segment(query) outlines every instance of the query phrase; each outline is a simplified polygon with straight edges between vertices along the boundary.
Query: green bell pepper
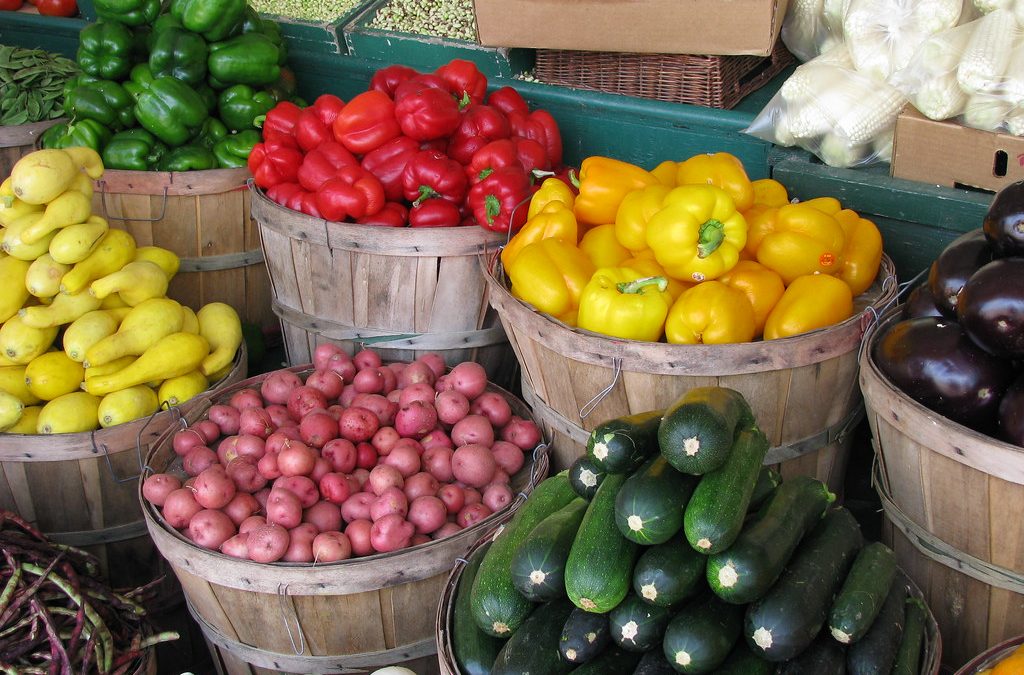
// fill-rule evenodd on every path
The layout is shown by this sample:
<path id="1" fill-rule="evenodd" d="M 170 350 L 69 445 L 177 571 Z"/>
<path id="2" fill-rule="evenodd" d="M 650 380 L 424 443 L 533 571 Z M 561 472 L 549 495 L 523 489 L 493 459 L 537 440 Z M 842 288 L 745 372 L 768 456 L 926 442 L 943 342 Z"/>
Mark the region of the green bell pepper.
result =
<path id="1" fill-rule="evenodd" d="M 153 170 L 167 151 L 167 147 L 149 132 L 141 128 L 135 128 L 115 133 L 103 150 L 102 155 L 103 165 L 108 169 L 113 169 L 143 171 Z"/>
<path id="2" fill-rule="evenodd" d="M 63 89 L 63 98 L 65 99 L 70 95 L 73 90 L 82 85 L 98 82 L 101 79 L 90 75 L 80 74 L 66 79 Z"/>
<path id="3" fill-rule="evenodd" d="M 149 65 L 154 76 L 158 77 L 168 75 L 175 77 L 191 85 L 195 85 L 204 80 L 206 76 L 208 50 L 206 42 L 200 35 L 182 28 L 169 27 L 158 33 L 149 55 Z"/>
<path id="4" fill-rule="evenodd" d="M 244 34 L 255 31 L 264 31 L 263 21 L 264 21 L 257 11 L 252 7 L 247 4 L 246 8 L 243 12 L 240 25 L 240 33 Z"/>
<path id="5" fill-rule="evenodd" d="M 241 26 L 248 0 L 171 0 L 170 13 L 181 20 L 184 27 L 194 32 L 199 33 L 210 42 L 223 40 L 241 30 Z"/>
<path id="6" fill-rule="evenodd" d="M 208 117 L 196 135 L 190 143 L 212 149 L 216 143 L 224 139 L 228 136 L 228 130 L 224 123 L 219 119 L 215 117 Z"/>
<path id="7" fill-rule="evenodd" d="M 287 46 L 279 24 L 271 20 L 262 20 L 261 32 L 265 35 L 278 47 L 279 51 L 278 65 L 283 66 L 287 63 Z"/>
<path id="8" fill-rule="evenodd" d="M 65 100 L 64 107 L 65 114 L 72 119 L 92 119 L 114 130 L 131 126 L 136 122 L 132 110 L 133 100 L 126 90 L 116 82 L 108 80 L 99 80 L 94 82 L 80 85 L 71 91 Z"/>
<path id="9" fill-rule="evenodd" d="M 249 129 L 255 129 L 255 118 L 265 114 L 277 104 L 274 98 L 268 91 L 257 91 L 248 85 L 238 84 L 222 91 L 218 99 L 218 108 L 219 116 L 229 130 L 238 131 Z"/>
<path id="10" fill-rule="evenodd" d="M 197 170 L 206 170 L 215 168 L 217 164 L 216 158 L 210 149 L 199 145 L 189 144 L 177 148 L 168 152 L 157 165 L 158 171 L 170 171 L 175 172 Z"/>
<path id="11" fill-rule="evenodd" d="M 200 95 L 188 85 L 174 77 L 164 76 L 155 78 L 139 95 L 134 109 L 137 120 L 141 126 L 169 145 L 176 147 L 185 144 L 208 117 L 208 113 Z"/>
<path id="12" fill-rule="evenodd" d="M 249 155 L 255 145 L 263 141 L 260 132 L 253 130 L 246 130 L 231 135 L 214 145 L 213 152 L 220 168 L 237 168 L 246 167 Z"/>
<path id="13" fill-rule="evenodd" d="M 46 130 L 39 139 L 43 148 L 49 149 L 54 148 L 61 149 L 69 147 L 88 147 L 100 153 L 111 137 L 111 133 L 109 129 L 97 121 L 90 119 L 83 119 L 72 122 L 55 125 Z"/>
<path id="14" fill-rule="evenodd" d="M 136 102 L 143 91 L 147 90 L 151 85 L 155 79 L 148 63 L 140 63 L 133 67 L 130 74 L 130 79 L 123 83 L 123 87 Z"/>
<path id="15" fill-rule="evenodd" d="M 160 13 L 161 5 L 160 0 L 94 0 L 94 9 L 98 18 L 107 21 L 115 21 L 130 26 L 139 26 L 152 23 Z"/>
<path id="16" fill-rule="evenodd" d="M 210 44 L 209 49 L 208 70 L 212 79 L 211 84 L 216 87 L 215 82 L 230 86 L 234 84 L 246 84 L 256 86 L 268 85 L 276 81 L 281 73 L 278 63 L 279 50 L 272 40 L 263 33 L 253 32 L 223 41 Z"/>
<path id="17" fill-rule="evenodd" d="M 208 83 L 204 82 L 203 83 L 196 85 L 195 88 L 204 102 L 208 111 L 208 113 L 212 115 L 216 113 L 218 105 L 218 94 Z"/>
<path id="18" fill-rule="evenodd" d="M 134 46 L 134 35 L 124 24 L 113 22 L 96 22 L 88 25 L 81 29 L 79 37 L 79 46 L 76 57 L 80 67 L 85 73 L 102 79 L 117 80 L 127 76 L 133 65 L 132 54 Z"/>

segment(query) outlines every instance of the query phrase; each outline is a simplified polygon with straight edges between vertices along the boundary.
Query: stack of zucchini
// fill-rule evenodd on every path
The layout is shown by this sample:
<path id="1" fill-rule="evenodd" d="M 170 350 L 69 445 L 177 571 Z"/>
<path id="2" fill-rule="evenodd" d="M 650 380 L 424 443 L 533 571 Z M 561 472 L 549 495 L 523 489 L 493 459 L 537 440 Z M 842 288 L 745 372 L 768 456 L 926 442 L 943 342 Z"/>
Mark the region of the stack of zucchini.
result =
<path id="1" fill-rule="evenodd" d="M 630 674 L 676 673 L 918 675 L 928 609 L 909 592 L 891 550 L 879 543 L 865 544 L 858 524 L 847 509 L 833 506 L 834 497 L 822 482 L 802 475 L 783 482 L 777 472 L 763 465 L 769 444 L 742 395 L 724 387 L 691 389 L 669 408 L 610 420 L 592 431 L 585 454 L 569 469 L 542 482 L 492 542 L 476 551 L 460 578 L 455 600 L 452 639 L 454 657 L 463 675 Z"/>

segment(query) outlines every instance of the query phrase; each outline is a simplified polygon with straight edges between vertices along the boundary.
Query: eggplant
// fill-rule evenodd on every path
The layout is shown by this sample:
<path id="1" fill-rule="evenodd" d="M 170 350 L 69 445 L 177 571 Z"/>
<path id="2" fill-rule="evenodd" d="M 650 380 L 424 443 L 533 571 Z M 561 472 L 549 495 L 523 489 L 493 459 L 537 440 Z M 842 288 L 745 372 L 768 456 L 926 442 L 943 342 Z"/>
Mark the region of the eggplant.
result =
<path id="1" fill-rule="evenodd" d="M 957 307 L 958 321 L 964 330 L 979 347 L 997 356 L 1010 359 L 1024 357 L 1024 258 L 1015 257 L 997 259 L 983 266 L 968 279 L 958 295 Z"/>
<path id="2" fill-rule="evenodd" d="M 942 315 L 950 319 L 956 320 L 957 316 L 956 312 L 957 296 L 963 285 L 974 272 L 994 258 L 993 251 L 982 229 L 978 228 L 958 237 L 945 247 L 929 268 L 928 284 L 937 306 Z"/>
<path id="3" fill-rule="evenodd" d="M 983 219 L 983 230 L 996 257 L 1024 256 L 1024 181 L 1018 181 L 1005 187 L 996 194 Z"/>
<path id="4" fill-rule="evenodd" d="M 1011 384 L 1001 399 L 999 409 L 999 437 L 1006 441 L 1024 447 L 1024 375 L 1020 375 Z"/>
<path id="5" fill-rule="evenodd" d="M 942 316 L 928 283 L 924 282 L 912 290 L 903 306 L 902 314 L 902 318 L 906 319 L 927 316 Z"/>
<path id="6" fill-rule="evenodd" d="M 920 317 L 900 321 L 889 327 L 874 346 L 872 355 L 882 372 L 903 392 L 926 407 L 960 424 L 990 435 L 996 430 L 1000 400 L 1014 378 L 1014 370 L 1011 363 L 979 348 L 956 322 L 938 317 Z"/>

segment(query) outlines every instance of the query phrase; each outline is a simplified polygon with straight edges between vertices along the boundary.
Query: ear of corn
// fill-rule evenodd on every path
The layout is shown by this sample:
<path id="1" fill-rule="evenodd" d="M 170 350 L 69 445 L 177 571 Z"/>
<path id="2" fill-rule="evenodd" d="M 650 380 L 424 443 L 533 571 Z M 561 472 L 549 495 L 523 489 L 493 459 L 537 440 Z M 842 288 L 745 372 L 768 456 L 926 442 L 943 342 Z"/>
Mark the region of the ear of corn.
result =
<path id="1" fill-rule="evenodd" d="M 997 9 L 987 14 L 977 21 L 977 25 L 965 49 L 957 71 L 957 78 L 964 90 L 970 93 L 992 93 L 998 89 L 1008 65 L 1013 45 L 1018 32 L 1016 21 L 1013 12 L 1005 9 Z"/>
<path id="2" fill-rule="evenodd" d="M 863 163 L 870 158 L 870 145 L 854 144 L 847 139 L 838 134 L 830 133 L 822 137 L 817 154 L 828 165 L 839 168 L 847 168 Z"/>
<path id="3" fill-rule="evenodd" d="M 783 42 L 790 51 L 804 62 L 809 61 L 820 53 L 820 42 L 824 35 L 823 15 L 822 10 L 823 0 L 794 0 L 789 6 L 783 24 L 781 35 Z"/>
<path id="4" fill-rule="evenodd" d="M 921 0 L 914 6 L 914 13 L 921 27 L 927 34 L 931 35 L 955 26 L 960 19 L 963 7 L 963 0 Z"/>
<path id="5" fill-rule="evenodd" d="M 1004 123 L 1012 108 L 1011 104 L 999 97 L 983 94 L 973 94 L 968 97 L 963 114 L 963 124 L 970 127 L 990 131 L 996 131 L 1003 127 Z"/>
<path id="6" fill-rule="evenodd" d="M 880 134 L 891 128 L 895 123 L 896 118 L 906 102 L 905 96 L 894 88 L 881 82 L 874 82 L 872 87 L 862 87 L 855 99 L 842 113 L 837 120 L 836 131 L 846 137 L 854 144 L 870 143 Z"/>
<path id="7" fill-rule="evenodd" d="M 1007 130 L 1010 134 L 1017 136 L 1024 136 L 1024 111 L 1018 108 L 1013 111 L 1006 117 L 1005 122 Z"/>
<path id="8" fill-rule="evenodd" d="M 973 0 L 973 5 L 977 10 L 983 14 L 987 14 L 998 9 L 1004 9 L 1008 8 L 1014 4 L 1014 0 Z"/>
<path id="9" fill-rule="evenodd" d="M 1016 107 L 1024 102 L 1024 39 L 1018 38 L 1017 43 L 1012 50 L 1002 86 L 999 93 L 1010 103 Z"/>
<path id="10" fill-rule="evenodd" d="M 872 151 L 878 161 L 887 162 L 891 162 L 893 149 L 894 133 L 894 128 L 876 137 L 871 145 Z"/>
<path id="11" fill-rule="evenodd" d="M 938 76 L 924 81 L 916 92 L 911 96 L 911 103 L 925 116 L 934 120 L 943 120 L 958 116 L 963 113 L 967 102 L 967 95 L 961 88 L 953 72 L 943 76 Z"/>

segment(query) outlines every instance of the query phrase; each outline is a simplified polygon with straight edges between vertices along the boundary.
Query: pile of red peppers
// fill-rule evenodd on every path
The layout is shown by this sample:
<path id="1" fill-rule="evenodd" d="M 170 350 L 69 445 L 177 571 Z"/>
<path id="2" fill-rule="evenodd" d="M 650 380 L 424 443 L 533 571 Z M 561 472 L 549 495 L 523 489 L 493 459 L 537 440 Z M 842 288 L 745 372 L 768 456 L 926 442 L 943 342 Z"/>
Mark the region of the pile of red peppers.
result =
<path id="1" fill-rule="evenodd" d="M 268 112 L 262 128 L 263 142 L 254 147 L 247 163 L 256 183 L 274 202 L 317 218 L 394 227 L 442 227 L 476 225 L 495 232 L 517 231 L 527 219 L 528 203 L 541 177 L 566 173 L 562 163 L 562 140 L 556 120 L 544 109 L 531 110 L 521 95 L 509 85 L 487 93 L 487 79 L 471 61 L 456 59 L 427 74 L 406 66 L 392 65 L 376 71 L 367 90 L 346 102 L 331 94 L 322 95 L 306 109 L 284 101 Z"/>

